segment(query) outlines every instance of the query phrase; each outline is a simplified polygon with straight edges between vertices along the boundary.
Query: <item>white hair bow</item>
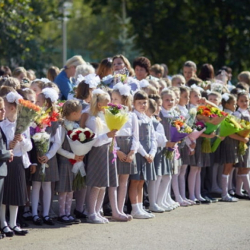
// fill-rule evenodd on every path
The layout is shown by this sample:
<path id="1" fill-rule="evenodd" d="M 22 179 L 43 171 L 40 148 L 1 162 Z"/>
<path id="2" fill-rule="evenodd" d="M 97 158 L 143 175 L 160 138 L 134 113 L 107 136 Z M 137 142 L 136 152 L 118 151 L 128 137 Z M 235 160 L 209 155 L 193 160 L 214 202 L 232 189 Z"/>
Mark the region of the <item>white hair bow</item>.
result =
<path id="1" fill-rule="evenodd" d="M 144 79 L 140 81 L 139 80 L 140 88 L 144 88 L 148 86 L 149 86 L 149 82 L 146 80 Z"/>
<path id="2" fill-rule="evenodd" d="M 22 96 L 15 92 L 11 92 L 7 94 L 6 97 L 7 101 L 10 103 L 14 103 L 18 104 L 20 99 L 23 99 Z"/>
<path id="3" fill-rule="evenodd" d="M 78 84 L 83 81 L 84 79 L 85 81 L 85 77 L 82 75 L 80 74 L 77 76 L 76 85 L 80 85 Z"/>
<path id="4" fill-rule="evenodd" d="M 226 103 L 229 99 L 229 94 L 228 93 L 224 93 L 222 96 L 222 99 L 226 101 Z"/>
<path id="5" fill-rule="evenodd" d="M 204 89 L 195 84 L 193 84 L 192 86 L 191 84 L 191 89 L 198 89 L 200 91 L 204 91 Z"/>
<path id="6" fill-rule="evenodd" d="M 129 96 L 130 94 L 131 89 L 130 86 L 126 85 L 124 85 L 124 84 L 120 82 L 116 84 L 113 88 L 113 89 L 117 89 L 122 96 Z"/>
<path id="7" fill-rule="evenodd" d="M 96 89 L 92 91 L 92 95 L 95 95 L 107 93 L 101 89 Z"/>
<path id="8" fill-rule="evenodd" d="M 85 76 L 85 83 L 89 85 L 89 88 L 95 88 L 99 85 L 97 84 L 100 84 L 100 80 L 99 76 L 98 76 L 95 74 L 89 74 Z"/>
<path id="9" fill-rule="evenodd" d="M 59 96 L 57 92 L 57 91 L 52 88 L 44 88 L 42 91 L 43 95 L 44 93 L 45 98 L 49 98 L 51 101 L 52 102 L 54 103 L 55 102 L 58 100 Z"/>

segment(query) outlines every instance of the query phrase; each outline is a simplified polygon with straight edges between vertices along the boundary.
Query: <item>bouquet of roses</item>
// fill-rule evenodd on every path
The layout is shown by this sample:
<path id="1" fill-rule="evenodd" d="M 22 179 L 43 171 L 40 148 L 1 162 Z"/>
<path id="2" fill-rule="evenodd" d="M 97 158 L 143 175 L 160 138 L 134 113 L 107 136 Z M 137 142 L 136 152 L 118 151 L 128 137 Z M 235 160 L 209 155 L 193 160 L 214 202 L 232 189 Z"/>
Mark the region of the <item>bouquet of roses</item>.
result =
<path id="1" fill-rule="evenodd" d="M 15 133 L 16 135 L 19 134 L 23 133 L 30 125 L 30 124 L 33 120 L 37 114 L 37 112 L 40 112 L 40 107 L 34 104 L 27 100 L 22 99 L 18 99 L 18 111 L 16 123 L 16 128 Z"/>
<path id="2" fill-rule="evenodd" d="M 250 122 L 243 120 L 240 121 L 240 122 L 242 129 L 242 130 L 237 133 L 239 135 L 245 138 L 249 137 L 250 133 Z M 239 145 L 239 154 L 241 155 L 245 155 L 246 150 L 248 147 L 246 143 L 242 142 L 240 142 Z"/>
<path id="3" fill-rule="evenodd" d="M 170 125 L 170 137 L 171 135 L 170 141 L 173 142 L 178 142 L 182 140 L 189 135 L 192 131 L 191 127 L 186 124 L 185 121 L 184 117 L 180 116 L 182 117 L 177 118 L 173 118 L 173 119 Z M 168 148 L 165 154 L 167 159 L 173 159 L 174 155 L 174 149 L 172 148 Z"/>
<path id="4" fill-rule="evenodd" d="M 35 133 L 32 137 L 35 146 L 38 154 L 39 156 L 43 156 L 44 154 L 48 152 L 50 145 L 50 136 L 48 133 L 44 132 L 39 132 L 41 133 Z M 45 168 L 48 168 L 48 164 L 46 163 L 42 163 L 40 169 L 39 174 L 41 175 L 42 181 L 44 181 L 45 175 Z"/>
<path id="5" fill-rule="evenodd" d="M 218 137 L 213 144 L 212 147 L 211 151 L 214 152 L 215 152 L 218 147 L 219 146 L 221 141 L 221 137 L 225 137 L 239 132 L 243 130 L 242 125 L 238 122 L 237 121 L 234 116 L 228 115 L 221 123 L 220 128 L 219 135 Z"/>
<path id="6" fill-rule="evenodd" d="M 117 105 L 115 104 L 109 103 L 105 110 L 105 117 L 106 123 L 110 131 L 115 130 L 120 130 L 128 120 L 128 115 L 127 111 L 125 107 L 121 105 Z M 114 153 L 115 156 L 114 147 L 114 139 L 113 139 L 111 144 L 110 151 Z"/>
<path id="7" fill-rule="evenodd" d="M 67 138 L 70 145 L 71 149 L 74 154 L 79 156 L 84 155 L 85 155 L 90 151 L 93 146 L 95 142 L 95 138 L 94 140 L 95 135 L 90 129 L 86 128 L 75 128 L 77 129 L 69 130 L 67 133 Z M 86 174 L 83 161 L 79 162 L 74 161 L 76 160 L 70 159 L 70 161 L 73 165 L 73 167 L 72 171 L 75 175 L 75 177 L 73 183 L 73 189 L 76 190 L 80 190 L 84 185 L 84 177 Z"/>
<path id="8" fill-rule="evenodd" d="M 205 122 L 206 128 L 206 130 L 202 133 L 209 135 L 215 131 L 216 131 L 220 124 L 226 117 L 228 115 L 227 113 L 222 111 L 215 107 L 210 105 L 206 105 L 204 106 L 199 106 L 197 109 L 197 119 L 202 121 Z M 202 152 L 205 153 L 211 153 L 211 147 L 210 138 L 203 138 L 202 147 Z"/>

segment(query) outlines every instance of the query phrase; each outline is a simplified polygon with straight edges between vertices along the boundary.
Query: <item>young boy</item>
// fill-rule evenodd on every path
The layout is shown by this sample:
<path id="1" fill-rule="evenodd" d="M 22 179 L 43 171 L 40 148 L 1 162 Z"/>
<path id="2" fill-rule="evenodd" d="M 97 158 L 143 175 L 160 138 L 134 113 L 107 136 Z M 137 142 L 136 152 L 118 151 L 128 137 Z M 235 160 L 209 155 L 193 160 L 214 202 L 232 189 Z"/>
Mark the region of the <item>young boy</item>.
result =
<path id="1" fill-rule="evenodd" d="M 0 129 L 0 210 L 1 208 L 3 195 L 4 183 L 4 179 L 6 175 L 7 177 L 7 167 L 6 163 L 7 161 L 11 161 L 13 159 L 13 155 L 11 150 L 7 150 L 6 147 L 6 138 L 1 128 Z M 0 122 L 4 119 L 5 111 L 4 105 L 4 101 L 2 97 L 0 97 Z M 1 235 L 0 233 L 0 239 L 4 238 L 3 237 L 2 233 Z"/>

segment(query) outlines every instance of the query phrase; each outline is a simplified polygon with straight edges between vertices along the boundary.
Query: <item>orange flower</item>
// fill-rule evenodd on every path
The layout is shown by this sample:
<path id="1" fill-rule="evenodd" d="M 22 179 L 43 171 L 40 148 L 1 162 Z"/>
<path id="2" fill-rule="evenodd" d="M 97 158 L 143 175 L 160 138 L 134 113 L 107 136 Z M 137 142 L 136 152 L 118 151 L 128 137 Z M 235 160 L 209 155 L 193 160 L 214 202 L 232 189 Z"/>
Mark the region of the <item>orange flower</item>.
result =
<path id="1" fill-rule="evenodd" d="M 212 113 L 208 110 L 204 110 L 203 114 L 202 115 L 209 117 Z"/>

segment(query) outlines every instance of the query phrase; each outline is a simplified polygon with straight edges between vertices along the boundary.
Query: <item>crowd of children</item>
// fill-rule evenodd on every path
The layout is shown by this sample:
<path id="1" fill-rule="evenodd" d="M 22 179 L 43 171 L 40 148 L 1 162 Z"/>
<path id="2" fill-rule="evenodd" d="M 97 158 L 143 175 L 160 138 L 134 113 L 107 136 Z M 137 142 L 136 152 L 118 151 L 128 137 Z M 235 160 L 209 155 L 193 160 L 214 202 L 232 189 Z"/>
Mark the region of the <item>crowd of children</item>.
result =
<path id="1" fill-rule="evenodd" d="M 211 105 L 245 121 L 250 121 L 249 98 L 250 72 L 243 72 L 238 76 L 239 82 L 234 86 L 231 82 L 231 69 L 223 66 L 215 76 L 212 65 L 204 63 L 198 76 L 195 62 L 187 61 L 183 66 L 183 75 L 167 76 L 167 65 L 156 64 L 152 66 L 147 58 L 139 57 L 134 60 L 132 69 L 129 61 L 122 55 L 117 55 L 112 58 L 106 58 L 99 65 L 86 63 L 81 56 L 75 56 L 67 61 L 65 66 L 61 71 L 53 66 L 48 71 L 47 78 L 36 79 L 33 71 L 27 71 L 21 67 L 15 69 L 12 74 L 8 67 L 1 67 L 0 92 L 0 221 L 1 232 L 0 237 L 17 235 L 26 235 L 28 231 L 21 228 L 28 226 L 27 220 L 38 226 L 45 224 L 53 226 L 56 222 L 68 225 L 76 224 L 82 221 L 99 224 L 110 223 L 106 215 L 111 215 L 110 220 L 128 222 L 134 219 L 150 219 L 155 217 L 155 213 L 161 213 L 188 206 L 213 203 L 219 201 L 210 194 L 220 193 L 222 202 L 235 202 L 239 199 L 250 199 L 250 182 L 249 178 L 250 162 L 250 149 L 247 147 L 243 156 L 239 154 L 239 143 L 243 141 L 247 146 L 250 138 L 235 134 L 222 138 L 222 142 L 214 153 L 203 153 L 202 142 L 204 138 L 215 140 L 219 130 L 209 134 L 202 133 L 197 139 L 188 144 L 185 140 L 176 142 L 171 141 L 171 123 L 173 119 L 181 116 L 187 119 L 191 116 L 191 111 L 201 105 Z M 48 113 L 59 112 L 61 116 L 45 129 L 49 136 L 49 150 L 43 155 L 37 153 L 32 136 L 32 126 L 19 135 L 15 133 L 18 108 L 17 101 L 20 97 L 46 109 Z M 95 133 L 95 141 L 90 153 L 77 155 L 73 153 L 67 137 L 69 128 L 88 128 Z M 105 108 L 110 103 L 126 107 L 128 120 L 120 130 L 109 130 L 105 118 Z M 72 172 L 73 164 L 72 159 L 76 162 L 84 162 L 86 174 L 84 187 L 75 190 L 73 183 L 76 175 Z M 55 206 L 53 201 L 58 198 L 58 215 L 54 214 Z M 166 157 L 169 147 L 173 152 L 173 158 Z M 111 142 L 115 138 L 114 152 L 110 151 Z M 61 108 L 57 105 L 59 100 L 66 100 Z M 71 207 L 75 198 L 75 208 Z"/>

